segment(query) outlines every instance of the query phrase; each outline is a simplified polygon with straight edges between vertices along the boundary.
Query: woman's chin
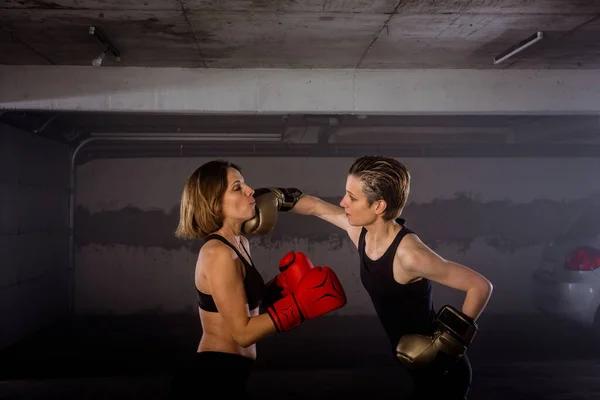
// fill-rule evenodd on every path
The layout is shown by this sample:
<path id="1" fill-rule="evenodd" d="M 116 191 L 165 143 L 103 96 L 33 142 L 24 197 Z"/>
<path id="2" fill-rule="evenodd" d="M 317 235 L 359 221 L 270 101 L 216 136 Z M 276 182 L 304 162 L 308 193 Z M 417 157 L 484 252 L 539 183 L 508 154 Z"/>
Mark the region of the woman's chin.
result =
<path id="1" fill-rule="evenodd" d="M 361 224 L 359 223 L 357 223 L 350 219 L 348 219 L 348 222 L 350 226 L 355 227 L 361 226 Z"/>
<path id="2" fill-rule="evenodd" d="M 347 219 L 349 225 L 355 227 L 359 227 L 364 226 L 368 223 L 366 221 L 354 218 L 352 216 L 348 216 Z"/>
<path id="3" fill-rule="evenodd" d="M 351 215 L 346 214 L 347 222 L 352 226 L 358 226 L 357 223 L 356 219 Z"/>
<path id="4" fill-rule="evenodd" d="M 253 219 L 255 216 L 255 214 L 251 214 L 253 215 L 247 215 L 239 219 L 242 221 L 242 225 L 246 222 Z"/>

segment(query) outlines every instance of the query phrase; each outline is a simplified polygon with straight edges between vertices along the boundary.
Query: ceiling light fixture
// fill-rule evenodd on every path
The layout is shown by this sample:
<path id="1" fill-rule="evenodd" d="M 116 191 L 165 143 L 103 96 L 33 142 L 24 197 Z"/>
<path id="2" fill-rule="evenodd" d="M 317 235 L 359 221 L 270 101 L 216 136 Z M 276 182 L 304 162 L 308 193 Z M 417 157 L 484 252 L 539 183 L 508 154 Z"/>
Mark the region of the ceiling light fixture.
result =
<path id="1" fill-rule="evenodd" d="M 540 31 L 535 34 L 524 40 L 511 47 L 499 55 L 495 57 L 493 61 L 495 65 L 500 63 L 509 58 L 522 51 L 543 39 L 543 32 Z"/>
<path id="2" fill-rule="evenodd" d="M 89 26 L 89 34 L 94 36 L 105 46 L 105 50 L 96 58 L 92 60 L 92 64 L 94 67 L 98 67 L 102 65 L 103 60 L 109 51 L 114 55 L 117 62 L 121 60 L 120 51 L 110 42 L 106 36 L 99 27 L 93 26 Z"/>
<path id="3" fill-rule="evenodd" d="M 98 67 L 102 65 L 102 62 L 105 56 L 107 51 L 105 49 L 105 51 L 101 53 L 98 57 L 92 60 L 92 64 L 94 67 Z"/>

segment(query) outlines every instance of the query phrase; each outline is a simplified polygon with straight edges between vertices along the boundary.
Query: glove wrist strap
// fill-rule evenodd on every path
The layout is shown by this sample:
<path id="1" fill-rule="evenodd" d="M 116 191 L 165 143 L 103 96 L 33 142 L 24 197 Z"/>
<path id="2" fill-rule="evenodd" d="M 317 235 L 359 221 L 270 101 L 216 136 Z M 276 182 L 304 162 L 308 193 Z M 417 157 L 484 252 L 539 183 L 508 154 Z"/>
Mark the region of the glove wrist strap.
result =
<path id="1" fill-rule="evenodd" d="M 286 212 L 292 209 L 303 194 L 303 192 L 296 188 L 271 188 L 276 192 L 279 197 L 281 201 L 280 212 Z"/>
<path id="2" fill-rule="evenodd" d="M 478 326 L 474 320 L 459 311 L 453 307 L 448 305 L 446 305 L 439 310 L 437 317 L 437 323 L 446 331 L 450 333 L 466 345 L 470 344 L 474 338 L 478 330 Z"/>

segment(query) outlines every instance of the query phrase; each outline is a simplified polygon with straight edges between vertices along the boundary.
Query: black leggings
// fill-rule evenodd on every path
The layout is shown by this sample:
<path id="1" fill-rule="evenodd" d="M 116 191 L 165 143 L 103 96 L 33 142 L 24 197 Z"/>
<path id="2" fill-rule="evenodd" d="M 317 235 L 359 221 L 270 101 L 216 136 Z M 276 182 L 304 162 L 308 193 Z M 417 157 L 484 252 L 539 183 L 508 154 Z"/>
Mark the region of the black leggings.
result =
<path id="1" fill-rule="evenodd" d="M 409 398 L 410 400 L 432 399 L 457 400 L 465 400 L 471 384 L 472 376 L 472 369 L 468 358 L 465 354 L 453 368 L 444 375 L 431 371 L 426 370 L 420 371 L 408 371 L 413 380 L 414 390 Z"/>
<path id="2" fill-rule="evenodd" d="M 216 395 L 224 399 L 232 396 L 236 399 L 250 398 L 245 388 L 248 378 L 254 364 L 254 360 L 240 355 L 218 352 L 197 352 L 190 361 L 177 371 L 171 383 L 168 399 L 190 399 L 205 398 L 210 395 Z"/>

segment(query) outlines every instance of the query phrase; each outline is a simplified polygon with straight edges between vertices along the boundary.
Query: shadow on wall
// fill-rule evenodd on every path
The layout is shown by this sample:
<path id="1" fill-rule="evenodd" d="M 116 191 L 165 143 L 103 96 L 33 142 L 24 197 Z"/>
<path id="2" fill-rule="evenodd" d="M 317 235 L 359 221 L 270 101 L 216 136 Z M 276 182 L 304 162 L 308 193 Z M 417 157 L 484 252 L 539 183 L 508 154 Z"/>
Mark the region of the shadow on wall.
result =
<path id="1" fill-rule="evenodd" d="M 443 246 L 455 246 L 462 252 L 468 252 L 474 241 L 480 239 L 500 253 L 512 254 L 521 249 L 533 246 L 546 245 L 572 221 L 588 205 L 592 203 L 593 199 L 580 199 L 564 202 L 540 199 L 518 205 L 508 200 L 483 202 L 465 193 L 457 193 L 452 199 L 436 199 L 427 203 L 409 203 L 402 216 L 410 227 L 433 249 Z M 167 250 L 186 248 L 195 253 L 199 250 L 202 241 L 185 241 L 174 237 L 179 215 L 179 208 L 177 204 L 167 213 L 162 210 L 144 210 L 134 207 L 92 213 L 80 206 L 76 210 L 76 244 L 79 248 L 90 244 L 105 245 L 121 245 L 135 247 L 158 247 Z M 271 247 L 283 240 L 307 240 L 311 242 L 329 242 L 332 235 L 346 236 L 341 230 L 319 219 L 281 212 L 277 227 L 268 235 L 258 237 L 260 246 Z M 323 198 L 334 204 L 339 204 L 340 198 Z"/>
<path id="2" fill-rule="evenodd" d="M 193 286 L 193 262 L 202 242 L 177 239 L 174 234 L 178 218 L 178 206 L 168 212 L 127 207 L 119 210 L 92 213 L 79 206 L 76 216 L 76 242 L 78 249 L 86 254 L 78 274 L 78 298 L 83 311 L 103 312 L 114 309 L 121 313 L 135 313 L 151 309 L 153 314 L 163 314 L 176 309 L 195 314 Z M 488 312 L 501 313 L 519 312 L 524 313 L 535 312 L 531 297 L 531 275 L 539 263 L 542 249 L 575 218 L 591 201 L 584 199 L 569 201 L 534 200 L 528 203 L 516 204 L 508 200 L 483 202 L 459 192 L 452 199 L 437 199 L 427 203 L 410 203 L 403 214 L 408 226 L 443 257 L 465 265 L 483 274 L 494 284 L 494 294 L 488 306 Z M 343 315 L 371 315 L 373 310 L 360 282 L 356 252 L 346 234 L 339 229 L 319 219 L 281 212 L 277 227 L 268 235 L 251 237 L 253 258 L 266 279 L 270 279 L 275 272 L 274 266 L 283 254 L 291 250 L 304 251 L 319 265 L 350 265 L 348 269 L 338 270 L 342 283 L 352 297 Z M 443 304 L 460 305 L 464 299 L 464 293 L 434 283 L 434 301 L 436 308 Z M 340 198 L 325 198 L 336 205 Z M 145 286 L 132 288 L 132 284 L 138 285 L 141 280 Z M 146 296 L 148 290 L 155 294 Z M 118 276 L 118 285 L 113 279 Z"/>

